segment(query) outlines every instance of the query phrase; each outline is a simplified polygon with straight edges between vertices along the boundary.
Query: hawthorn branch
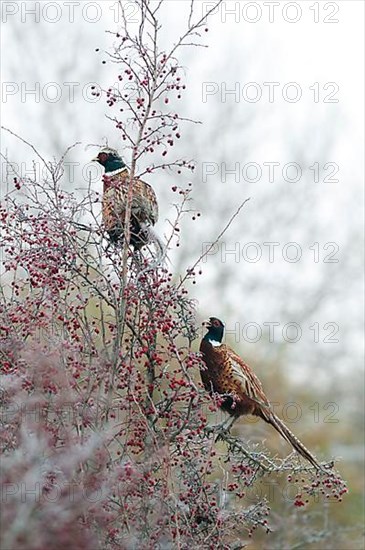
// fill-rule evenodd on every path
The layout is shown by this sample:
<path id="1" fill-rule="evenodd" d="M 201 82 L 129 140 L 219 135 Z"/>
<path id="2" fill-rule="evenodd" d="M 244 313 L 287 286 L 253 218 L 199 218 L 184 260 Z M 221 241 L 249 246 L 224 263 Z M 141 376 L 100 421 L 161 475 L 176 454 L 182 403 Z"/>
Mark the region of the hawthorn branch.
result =
<path id="1" fill-rule="evenodd" d="M 191 267 L 186 270 L 187 272 L 183 278 L 180 281 L 178 288 L 183 285 L 186 280 L 190 274 L 194 272 L 194 270 L 201 261 L 201 260 L 205 258 L 214 247 L 220 240 L 232 224 L 236 217 L 237 217 L 244 206 L 251 198 L 246 198 L 240 205 L 230 218 L 227 223 L 216 238 L 210 245 L 207 249 L 195 262 L 192 267 Z"/>

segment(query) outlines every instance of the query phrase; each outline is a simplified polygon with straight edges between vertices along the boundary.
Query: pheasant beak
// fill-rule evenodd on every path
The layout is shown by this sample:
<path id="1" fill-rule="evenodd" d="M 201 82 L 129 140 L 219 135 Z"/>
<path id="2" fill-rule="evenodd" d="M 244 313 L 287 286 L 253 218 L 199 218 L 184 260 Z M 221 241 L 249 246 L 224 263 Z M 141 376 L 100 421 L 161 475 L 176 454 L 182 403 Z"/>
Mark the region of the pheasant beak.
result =
<path id="1" fill-rule="evenodd" d="M 208 320 L 204 320 L 202 323 L 202 326 L 208 329 L 211 327 L 211 323 L 209 318 Z"/>
<path id="2" fill-rule="evenodd" d="M 96 158 L 91 159 L 91 162 L 99 162 L 99 158 L 98 157 L 94 157 Z"/>

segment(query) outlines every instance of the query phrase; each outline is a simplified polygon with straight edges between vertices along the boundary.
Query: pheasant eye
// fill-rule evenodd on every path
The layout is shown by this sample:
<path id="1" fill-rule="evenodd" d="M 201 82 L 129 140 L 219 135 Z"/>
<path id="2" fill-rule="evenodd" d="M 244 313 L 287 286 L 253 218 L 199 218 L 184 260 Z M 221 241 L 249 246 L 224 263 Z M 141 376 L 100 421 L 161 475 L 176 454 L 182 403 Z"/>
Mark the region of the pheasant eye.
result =
<path id="1" fill-rule="evenodd" d="M 107 162 L 106 161 L 108 157 L 109 156 L 105 153 L 99 153 L 98 157 L 101 163 Z"/>

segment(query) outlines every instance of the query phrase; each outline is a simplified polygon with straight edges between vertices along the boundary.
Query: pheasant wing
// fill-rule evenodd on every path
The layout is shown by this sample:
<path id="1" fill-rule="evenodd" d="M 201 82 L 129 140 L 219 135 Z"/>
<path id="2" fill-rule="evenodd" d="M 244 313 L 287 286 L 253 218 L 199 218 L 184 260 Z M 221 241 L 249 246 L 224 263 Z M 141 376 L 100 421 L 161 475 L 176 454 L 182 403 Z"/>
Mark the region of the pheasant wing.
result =
<path id="1" fill-rule="evenodd" d="M 156 194 L 151 186 L 142 180 L 136 179 L 133 184 L 133 197 L 132 210 L 137 219 L 141 222 L 146 222 L 154 226 L 158 219 L 158 206 Z"/>
<path id="2" fill-rule="evenodd" d="M 230 348 L 226 345 L 220 346 L 220 351 L 225 357 L 225 362 L 230 369 L 232 374 L 232 380 L 236 388 L 235 392 L 239 391 L 239 392 L 253 401 L 259 406 L 267 409 L 270 408 L 270 404 L 264 392 L 260 381 L 248 365 Z"/>

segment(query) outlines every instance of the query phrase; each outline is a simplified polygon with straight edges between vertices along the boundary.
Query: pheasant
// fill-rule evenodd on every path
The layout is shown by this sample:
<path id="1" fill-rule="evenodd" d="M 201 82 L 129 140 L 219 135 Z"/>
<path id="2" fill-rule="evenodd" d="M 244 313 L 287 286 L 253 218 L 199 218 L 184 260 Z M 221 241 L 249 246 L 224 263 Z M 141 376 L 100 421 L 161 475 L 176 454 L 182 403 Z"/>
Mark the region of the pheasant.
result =
<path id="1" fill-rule="evenodd" d="M 126 210 L 129 185 L 129 170 L 118 152 L 110 148 L 103 148 L 93 160 L 102 165 L 106 171 L 103 180 L 102 220 L 111 242 L 115 243 L 123 242 Z M 130 224 L 130 243 L 136 251 L 153 241 L 162 252 L 162 243 L 152 228 L 158 220 L 158 205 L 156 196 L 152 187 L 142 180 L 135 178 L 133 184 Z"/>
<path id="2" fill-rule="evenodd" d="M 312 464 L 317 470 L 321 470 L 321 466 L 316 459 L 273 411 L 263 389 L 260 381 L 249 366 L 228 346 L 222 343 L 224 332 L 224 325 L 218 318 L 212 317 L 202 324 L 209 330 L 200 343 L 200 352 L 207 369 L 201 370 L 201 376 L 204 387 L 211 395 L 217 393 L 223 397 L 221 408 L 233 417 L 230 426 L 240 416 L 249 414 L 257 416 L 273 426 L 281 435 L 298 453 Z"/>

